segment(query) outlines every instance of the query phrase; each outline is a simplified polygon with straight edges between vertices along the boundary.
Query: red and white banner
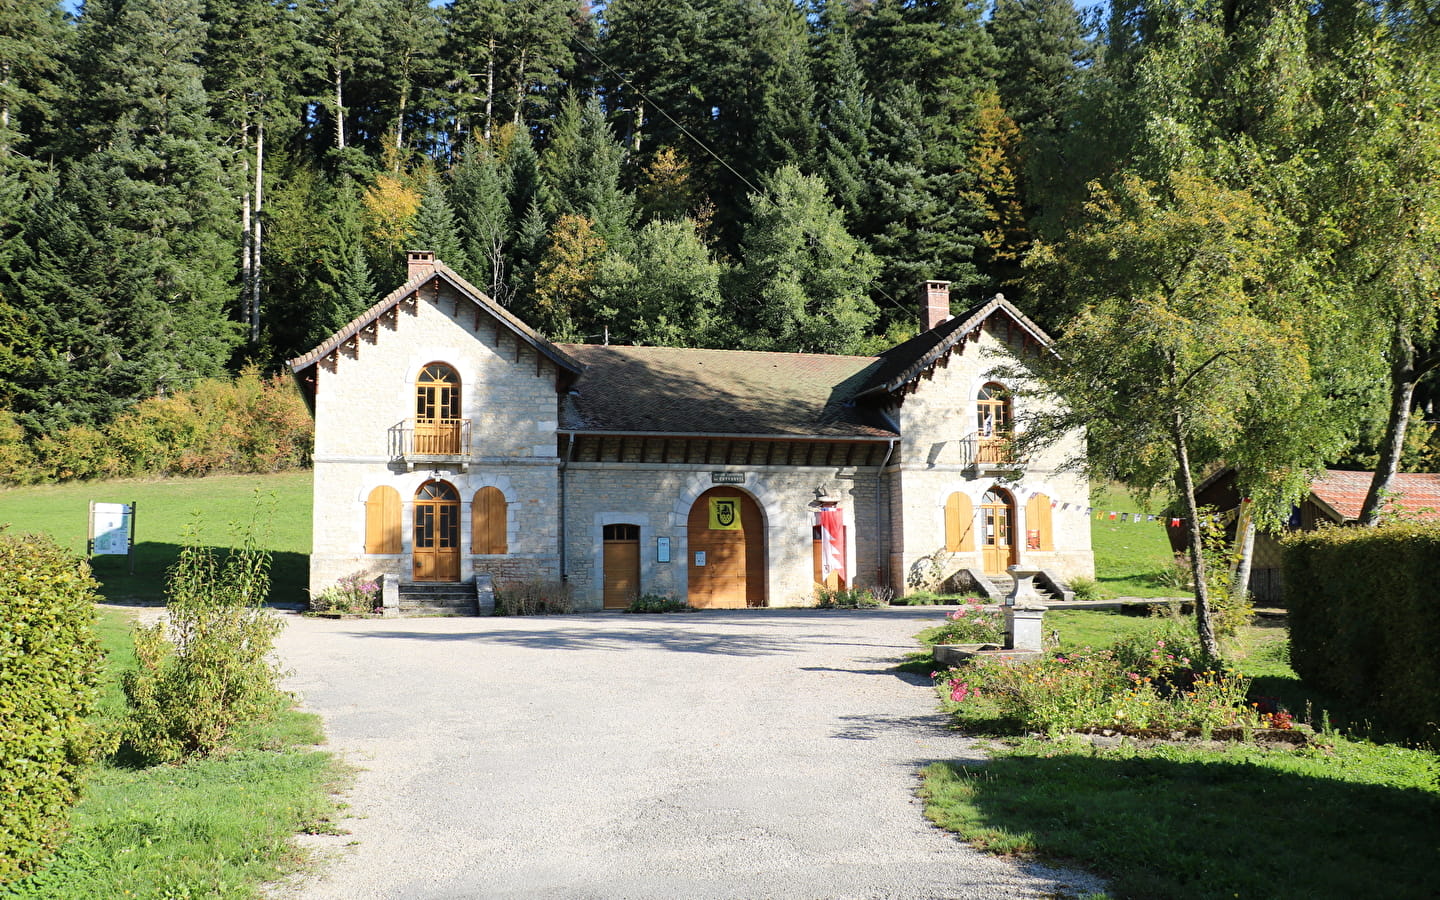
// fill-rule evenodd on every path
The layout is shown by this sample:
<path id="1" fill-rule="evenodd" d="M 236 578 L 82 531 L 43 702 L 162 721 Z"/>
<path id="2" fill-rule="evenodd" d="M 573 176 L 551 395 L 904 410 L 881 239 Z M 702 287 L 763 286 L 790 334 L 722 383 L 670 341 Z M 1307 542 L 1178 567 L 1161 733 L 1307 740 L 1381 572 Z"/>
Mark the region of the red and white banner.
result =
<path id="1" fill-rule="evenodd" d="M 844 578 L 844 528 L 842 512 L 836 508 L 828 508 L 818 511 L 817 515 L 822 545 L 821 568 L 822 579 L 828 579 L 832 573 L 838 573 Z"/>

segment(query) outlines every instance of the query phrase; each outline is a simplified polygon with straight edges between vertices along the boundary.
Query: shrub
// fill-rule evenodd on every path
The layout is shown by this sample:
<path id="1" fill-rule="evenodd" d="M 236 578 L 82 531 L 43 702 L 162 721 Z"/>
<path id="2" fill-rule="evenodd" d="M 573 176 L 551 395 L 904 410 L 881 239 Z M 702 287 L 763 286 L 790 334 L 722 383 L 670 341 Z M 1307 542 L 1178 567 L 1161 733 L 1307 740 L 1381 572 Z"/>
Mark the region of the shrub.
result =
<path id="1" fill-rule="evenodd" d="M 1068 586 L 1073 593 L 1073 599 L 1077 601 L 1091 601 L 1099 599 L 1099 585 L 1095 579 L 1086 577 L 1078 577 L 1071 580 Z"/>
<path id="2" fill-rule="evenodd" d="M 1294 670 L 1311 686 L 1377 713 L 1376 724 L 1411 737 L 1434 741 L 1440 717 L 1440 623 L 1434 600 L 1440 592 L 1440 526 L 1398 523 L 1374 528 L 1333 528 L 1287 536 L 1284 540 L 1284 579 L 1290 631 L 1290 656 Z"/>
<path id="3" fill-rule="evenodd" d="M 666 613 L 692 611 L 693 609 L 686 600 L 680 599 L 667 595 L 646 594 L 636 598 L 624 611 L 628 613 Z"/>
<path id="4" fill-rule="evenodd" d="M 497 589 L 495 597 L 495 615 L 516 616 L 566 614 L 573 612 L 573 599 L 569 585 L 556 581 L 531 580 L 506 584 L 502 589 Z"/>
<path id="5" fill-rule="evenodd" d="M 979 602 L 971 602 L 946 615 L 947 622 L 925 633 L 925 640 L 932 644 L 1000 643 L 1004 637 L 1004 618 L 999 612 L 986 611 Z"/>
<path id="6" fill-rule="evenodd" d="M 316 612 L 331 612 L 348 614 L 373 613 L 380 604 L 380 584 L 375 580 L 357 574 L 341 577 L 336 584 L 309 597 L 309 610 Z"/>
<path id="7" fill-rule="evenodd" d="M 950 599 L 928 591 L 916 591 L 901 597 L 894 598 L 891 602 L 896 605 L 924 606 L 935 605 L 945 605 L 951 602 Z"/>
<path id="8" fill-rule="evenodd" d="M 862 588 L 842 588 L 832 589 L 822 586 L 817 588 L 817 599 L 814 607 L 821 609 L 855 609 L 878 608 L 888 605 L 886 601 L 878 598 L 871 590 Z"/>
<path id="9" fill-rule="evenodd" d="M 0 534 L 0 676 L 0 797 L 0 884 L 33 870 L 58 844 L 66 830 L 89 761 L 98 747 L 98 731 L 88 720 L 95 710 L 101 654 L 94 630 L 94 602 L 99 599 L 86 563 L 62 550 L 48 537 Z"/>
<path id="10" fill-rule="evenodd" d="M 223 747 L 235 727 L 273 714 L 283 698 L 276 685 L 279 674 L 268 659 L 281 623 L 262 605 L 268 591 L 269 553 L 256 548 L 252 529 L 243 536 L 242 546 L 220 560 L 211 548 L 197 546 L 191 532 L 167 581 L 168 635 L 165 623 L 135 629 L 136 670 L 125 674 L 122 684 L 131 711 L 126 724 L 126 741 L 141 757 L 154 762 L 172 761 L 191 755 L 206 755 Z"/>

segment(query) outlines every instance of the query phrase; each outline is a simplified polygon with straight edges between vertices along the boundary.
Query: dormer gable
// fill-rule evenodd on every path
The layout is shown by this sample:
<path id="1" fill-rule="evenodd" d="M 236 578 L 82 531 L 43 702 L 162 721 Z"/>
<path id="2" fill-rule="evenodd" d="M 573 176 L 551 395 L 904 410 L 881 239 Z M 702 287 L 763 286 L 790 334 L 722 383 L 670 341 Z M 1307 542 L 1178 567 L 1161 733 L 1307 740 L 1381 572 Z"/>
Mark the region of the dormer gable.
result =
<path id="1" fill-rule="evenodd" d="M 464 303 L 470 305 L 477 331 L 484 316 L 493 321 L 497 332 L 510 334 L 516 342 L 530 346 L 538 355 L 551 361 L 562 376 L 556 388 L 562 390 L 584 368 L 576 360 L 459 275 L 428 251 L 411 251 L 406 255 L 410 279 L 307 353 L 288 362 L 312 413 L 314 409 L 315 368 L 345 352 L 359 355 L 361 342 L 376 343 L 382 325 L 394 323 L 405 304 L 437 301 L 443 292 L 457 300 L 457 314 Z"/>

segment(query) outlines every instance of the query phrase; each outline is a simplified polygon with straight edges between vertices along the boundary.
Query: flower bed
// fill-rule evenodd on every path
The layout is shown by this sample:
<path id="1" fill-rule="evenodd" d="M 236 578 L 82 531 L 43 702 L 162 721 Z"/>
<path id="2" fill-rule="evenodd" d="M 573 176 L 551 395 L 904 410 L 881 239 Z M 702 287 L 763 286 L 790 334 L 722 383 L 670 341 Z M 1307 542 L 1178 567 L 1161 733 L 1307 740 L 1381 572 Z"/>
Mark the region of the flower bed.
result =
<path id="1" fill-rule="evenodd" d="M 1025 731 L 1053 734 L 1065 732 L 1109 732 L 1148 737 L 1176 734 L 1207 739 L 1232 732 L 1242 734 L 1265 730 L 1289 731 L 1293 728 L 1290 713 L 1248 701 L 1249 679 L 1223 670 L 1191 664 L 1196 655 L 1189 648 L 1172 646 L 1175 639 L 1151 635 L 1122 642 L 1109 649 L 1064 653 L 1051 650 L 1033 662 L 1017 664 L 981 658 L 933 676 L 959 718 L 1000 718 Z"/>

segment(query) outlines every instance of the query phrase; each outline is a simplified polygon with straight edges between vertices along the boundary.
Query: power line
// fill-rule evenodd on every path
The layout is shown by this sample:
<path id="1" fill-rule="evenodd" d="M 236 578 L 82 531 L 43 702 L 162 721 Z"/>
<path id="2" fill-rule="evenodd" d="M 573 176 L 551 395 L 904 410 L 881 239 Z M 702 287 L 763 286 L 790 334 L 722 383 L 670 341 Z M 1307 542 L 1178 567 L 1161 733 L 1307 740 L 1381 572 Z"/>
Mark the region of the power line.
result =
<path id="1" fill-rule="evenodd" d="M 657 111 L 676 128 L 702 150 L 758 195 L 762 190 L 732 166 L 704 141 L 689 130 L 673 117 L 664 106 L 651 98 L 642 90 L 605 60 L 598 52 L 577 37 L 571 37 L 573 43 L 590 56 L 616 78 Z M 912 312 L 909 308 L 903 305 L 876 283 L 872 288 L 899 311 Z"/>

